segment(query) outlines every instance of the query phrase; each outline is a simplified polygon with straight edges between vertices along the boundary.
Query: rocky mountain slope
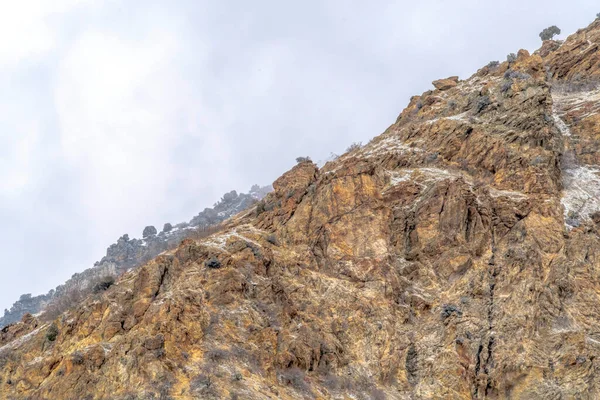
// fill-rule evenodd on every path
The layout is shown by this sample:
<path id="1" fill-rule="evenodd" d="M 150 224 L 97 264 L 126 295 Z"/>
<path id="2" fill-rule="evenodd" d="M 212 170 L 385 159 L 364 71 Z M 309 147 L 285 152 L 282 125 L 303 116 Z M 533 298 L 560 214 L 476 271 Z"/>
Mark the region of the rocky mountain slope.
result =
<path id="1" fill-rule="evenodd" d="M 201 240 L 188 240 L 137 269 L 129 270 L 109 289 L 95 294 L 51 322 L 43 323 L 30 316 L 0 332 L 0 393 L 7 399 L 448 399 L 512 398 L 517 399 L 600 399 L 600 280 L 599 195 L 600 91 L 596 83 L 600 75 L 600 21 L 561 42 L 547 41 L 533 56 L 523 49 L 512 62 L 491 63 L 466 80 L 454 78 L 434 82 L 436 89 L 417 96 L 382 135 L 318 169 L 311 161 L 301 162 L 273 183 L 274 190 L 255 207 L 226 221 L 221 231 Z"/>
<path id="2" fill-rule="evenodd" d="M 27 313 L 38 314 L 46 310 L 48 306 L 61 309 L 76 301 L 89 292 L 97 282 L 108 277 L 116 277 L 134 267 L 139 266 L 155 257 L 161 253 L 176 246 L 185 238 L 196 235 L 200 232 L 208 231 L 226 219 L 248 208 L 255 202 L 260 200 L 272 189 L 270 185 L 262 187 L 254 184 L 248 193 L 238 193 L 234 190 L 225 194 L 212 208 L 206 208 L 187 223 L 171 224 L 167 222 L 159 233 L 152 225 L 145 228 L 141 239 L 130 239 L 128 234 L 123 235 L 107 249 L 106 255 L 92 267 L 80 273 L 76 273 L 65 283 L 43 295 L 35 296 L 24 294 L 13 305 L 10 310 L 5 310 L 4 315 L 0 320 L 0 328 L 20 320 Z"/>

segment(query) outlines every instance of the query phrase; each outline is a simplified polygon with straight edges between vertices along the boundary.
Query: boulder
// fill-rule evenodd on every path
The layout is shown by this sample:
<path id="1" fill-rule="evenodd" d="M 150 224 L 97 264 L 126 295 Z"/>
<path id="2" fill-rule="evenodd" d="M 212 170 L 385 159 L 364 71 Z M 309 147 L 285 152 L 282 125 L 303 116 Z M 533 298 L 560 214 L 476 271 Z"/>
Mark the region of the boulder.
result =
<path id="1" fill-rule="evenodd" d="M 443 91 L 450 89 L 454 87 L 458 84 L 458 76 L 454 76 L 447 78 L 434 81 L 432 83 L 436 89 Z"/>

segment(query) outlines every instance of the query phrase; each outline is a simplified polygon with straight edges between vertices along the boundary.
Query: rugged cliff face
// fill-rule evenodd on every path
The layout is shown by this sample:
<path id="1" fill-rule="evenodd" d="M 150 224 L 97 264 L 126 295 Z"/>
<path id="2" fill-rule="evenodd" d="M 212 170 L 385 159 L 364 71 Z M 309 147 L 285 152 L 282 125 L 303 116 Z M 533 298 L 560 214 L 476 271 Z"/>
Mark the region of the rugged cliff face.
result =
<path id="1" fill-rule="evenodd" d="M 197 236 L 210 231 L 224 220 L 248 208 L 261 199 L 272 190 L 271 185 L 262 187 L 254 184 L 248 193 L 238 193 L 234 190 L 227 193 L 211 208 L 206 208 L 188 222 L 179 223 L 174 226 L 167 222 L 159 233 L 152 225 L 145 228 L 141 239 L 130 239 L 128 234 L 123 235 L 114 243 L 107 248 L 106 255 L 92 267 L 73 275 L 68 281 L 45 294 L 37 296 L 26 294 L 22 295 L 19 300 L 14 303 L 10 310 L 5 310 L 4 316 L 0 318 L 0 328 L 20 320 L 26 313 L 35 314 L 43 313 L 49 308 L 59 311 L 89 293 L 96 283 L 108 277 L 115 277 L 132 268 L 144 264 L 164 251 L 174 248 L 185 238 Z"/>
<path id="2" fill-rule="evenodd" d="M 3 330 L 0 339 L 0 391 L 5 398 L 55 399 L 240 398 L 246 399 L 347 398 L 373 399 L 600 398 L 600 318 L 600 270 L 598 145 L 600 93 L 594 80 L 600 72 L 600 21 L 560 42 L 548 42 L 533 55 L 521 50 L 515 62 L 487 66 L 465 81 L 450 78 L 436 83 L 436 89 L 415 97 L 390 128 L 363 147 L 346 154 L 319 169 L 311 162 L 300 163 L 273 183 L 274 190 L 254 208 L 227 221 L 225 230 L 202 240 L 186 240 L 175 249 L 124 275 L 114 286 L 91 297 L 50 324 L 29 317 Z"/>

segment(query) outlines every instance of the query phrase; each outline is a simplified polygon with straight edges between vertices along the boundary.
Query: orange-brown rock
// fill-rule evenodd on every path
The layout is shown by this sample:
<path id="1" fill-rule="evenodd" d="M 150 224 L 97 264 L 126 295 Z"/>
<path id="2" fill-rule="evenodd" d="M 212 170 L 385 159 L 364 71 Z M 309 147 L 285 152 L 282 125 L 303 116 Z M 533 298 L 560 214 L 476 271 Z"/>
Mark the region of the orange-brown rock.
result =
<path id="1" fill-rule="evenodd" d="M 556 47 L 531 54 L 521 50 L 515 62 L 481 70 L 444 91 L 430 91 L 414 97 L 392 126 L 363 147 L 348 153 L 320 168 L 308 161 L 298 164 L 274 183 L 274 191 L 254 208 L 229 220 L 222 231 L 202 240 L 185 240 L 179 247 L 122 276 L 111 288 L 90 298 L 52 322 L 29 317 L 0 333 L 0 392 L 6 399 L 230 399 L 485 399 L 600 399 L 600 246 L 598 226 L 600 203 L 599 131 L 600 88 L 594 80 L 599 57 L 600 25 L 597 21 Z"/>
<path id="2" fill-rule="evenodd" d="M 432 83 L 436 89 L 443 91 L 450 89 L 454 87 L 458 84 L 458 76 L 453 76 L 448 78 L 434 81 Z"/>

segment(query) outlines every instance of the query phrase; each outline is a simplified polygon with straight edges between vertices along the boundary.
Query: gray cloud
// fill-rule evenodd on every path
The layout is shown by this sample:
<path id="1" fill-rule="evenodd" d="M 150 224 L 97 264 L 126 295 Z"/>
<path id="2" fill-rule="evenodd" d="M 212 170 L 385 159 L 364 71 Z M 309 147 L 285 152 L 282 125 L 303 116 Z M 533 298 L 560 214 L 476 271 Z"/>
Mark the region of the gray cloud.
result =
<path id="1" fill-rule="evenodd" d="M 466 77 L 491 60 L 498 60 L 522 47 L 532 50 L 539 46 L 538 31 L 553 23 L 569 33 L 588 24 L 600 10 L 593 1 L 506 1 L 501 3 L 477 1 L 317 1 L 291 2 L 265 1 L 174 1 L 26 0 L 7 7 L 0 16 L 0 223 L 0 250 L 3 254 L 0 305 L 6 307 L 22 293 L 47 291 L 100 258 L 106 247 L 124 232 L 138 237 L 145 225 L 185 221 L 230 189 L 246 190 L 254 183 L 268 184 L 293 165 L 295 156 L 310 155 L 315 161 L 340 152 L 353 141 L 368 141 L 393 122 L 410 97 L 429 89 L 431 80 L 451 75 Z"/>

